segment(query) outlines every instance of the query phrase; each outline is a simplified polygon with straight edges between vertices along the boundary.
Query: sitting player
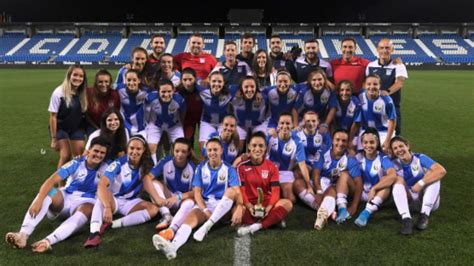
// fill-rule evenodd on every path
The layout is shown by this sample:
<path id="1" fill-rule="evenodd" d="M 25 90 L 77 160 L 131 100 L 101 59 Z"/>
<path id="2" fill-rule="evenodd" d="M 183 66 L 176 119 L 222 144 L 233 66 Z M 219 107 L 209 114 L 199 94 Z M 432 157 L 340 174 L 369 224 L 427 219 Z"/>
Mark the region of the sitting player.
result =
<path id="1" fill-rule="evenodd" d="M 210 134 L 208 139 L 215 138 L 219 140 L 223 146 L 223 160 L 231 165 L 235 160 L 239 153 L 239 148 L 238 150 L 239 142 L 239 135 L 237 129 L 236 122 L 237 124 L 236 118 L 232 115 L 226 115 L 223 120 L 221 124 L 221 129 L 220 133 L 216 132 Z M 205 147 L 203 147 L 202 154 L 205 159 L 207 156 Z"/>
<path id="2" fill-rule="evenodd" d="M 266 229 L 273 225 L 281 222 L 292 209 L 292 204 L 290 200 L 286 199 L 280 199 L 279 173 L 277 168 L 270 160 L 265 159 L 267 147 L 266 142 L 266 138 L 263 132 L 256 132 L 251 135 L 248 146 L 250 156 L 249 160 L 242 162 L 238 167 L 238 173 L 241 180 L 241 193 L 245 210 L 242 219 L 243 226 L 239 228 L 237 232 L 240 237 L 249 233 L 253 234 L 260 229 Z M 236 212 L 242 213 L 237 208 Z M 261 202 L 258 201 L 260 197 Z"/>
<path id="3" fill-rule="evenodd" d="M 351 157 L 347 154 L 348 134 L 345 130 L 340 129 L 333 132 L 332 148 L 321 154 L 319 160 L 315 163 L 313 171 L 315 189 L 317 189 L 316 202 L 319 207 L 317 214 L 317 218 L 314 226 L 316 230 L 321 230 L 327 222 L 327 218 L 334 212 L 337 202 L 338 210 L 338 214 L 336 222 L 341 223 L 350 218 L 350 216 L 355 214 L 360 200 L 362 189 L 362 180 L 359 166 L 355 158 Z M 347 196 L 350 192 L 353 197 L 351 205 L 347 210 Z"/>
<path id="4" fill-rule="evenodd" d="M 240 195 L 238 187 L 240 183 L 236 172 L 232 166 L 222 160 L 223 147 L 219 140 L 215 139 L 209 139 L 206 144 L 208 160 L 202 163 L 197 167 L 193 181 L 193 193 L 196 206 L 194 208 L 185 219 L 184 223 L 178 229 L 172 241 L 169 241 L 159 234 L 153 235 L 153 242 L 156 249 L 161 250 L 166 257 L 170 260 L 176 258 L 177 250 L 186 243 L 193 229 L 202 223 L 202 226 L 194 233 L 193 238 L 200 243 L 212 227 L 212 226 L 220 220 L 232 207 L 235 200 Z"/>
<path id="5" fill-rule="evenodd" d="M 33 244 L 32 251 L 41 253 L 50 250 L 51 246 L 67 238 L 86 224 L 91 215 L 91 212 L 94 204 L 98 178 L 105 169 L 106 165 L 103 161 L 107 153 L 108 143 L 103 139 L 99 137 L 93 139 L 87 155 L 73 160 L 59 168 L 57 172 L 50 177 L 44 182 L 24 218 L 23 223 L 19 232 L 10 232 L 6 234 L 6 241 L 10 244 L 17 248 L 25 248 L 27 243 L 28 238 L 47 213 L 51 217 L 55 218 L 59 216 L 67 218 L 56 230 L 45 238 Z M 68 178 L 68 184 L 59 190 L 54 188 L 55 185 Z"/>

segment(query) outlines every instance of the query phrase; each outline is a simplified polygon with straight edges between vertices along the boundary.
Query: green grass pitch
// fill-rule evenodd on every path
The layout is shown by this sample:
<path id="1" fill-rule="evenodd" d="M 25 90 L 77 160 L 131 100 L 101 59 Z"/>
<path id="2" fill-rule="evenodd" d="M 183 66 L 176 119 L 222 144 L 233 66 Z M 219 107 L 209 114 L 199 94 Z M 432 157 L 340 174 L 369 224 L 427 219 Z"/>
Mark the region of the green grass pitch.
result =
<path id="1" fill-rule="evenodd" d="M 288 229 L 277 229 L 260 232 L 251 237 L 251 263 L 256 265 L 325 264 L 411 264 L 472 265 L 474 261 L 474 200 L 473 195 L 474 181 L 474 71 L 418 71 L 412 70 L 403 90 L 402 110 L 403 114 L 403 133 L 411 142 L 413 151 L 425 153 L 443 165 L 449 171 L 441 186 L 441 208 L 432 214 L 428 230 L 407 237 L 401 236 L 398 232 L 400 225 L 396 208 L 390 204 L 374 215 L 365 229 L 356 228 L 352 222 L 342 225 L 330 224 L 320 233 L 312 229 L 316 214 L 299 204 L 287 219 Z M 7 231 L 18 231 L 27 208 L 43 182 L 54 170 L 59 155 L 49 149 L 48 122 L 47 108 L 52 91 L 63 79 L 65 70 L 18 70 L 0 69 L 0 76 L 0 233 L 3 237 Z M 98 264 L 123 265 L 157 264 L 165 262 L 166 258 L 155 250 L 151 242 L 155 221 L 140 226 L 109 231 L 103 238 L 103 243 L 98 250 L 86 250 L 81 246 L 88 234 L 88 227 L 84 228 L 69 239 L 54 246 L 52 252 L 40 255 L 32 253 L 30 249 L 15 250 L 3 242 L 0 246 L 0 265 L 49 264 L 93 265 Z M 196 243 L 191 240 L 178 252 L 178 258 L 171 264 L 233 264 L 235 232 L 229 226 L 220 226 L 213 230 L 203 243 Z M 29 243 L 43 238 L 55 229 L 61 222 L 45 219 L 30 238 Z M 94 70 L 88 71 L 89 83 L 93 81 Z M 42 155 L 40 150 L 45 148 L 46 154 Z M 414 214 L 415 222 L 418 214 Z"/>

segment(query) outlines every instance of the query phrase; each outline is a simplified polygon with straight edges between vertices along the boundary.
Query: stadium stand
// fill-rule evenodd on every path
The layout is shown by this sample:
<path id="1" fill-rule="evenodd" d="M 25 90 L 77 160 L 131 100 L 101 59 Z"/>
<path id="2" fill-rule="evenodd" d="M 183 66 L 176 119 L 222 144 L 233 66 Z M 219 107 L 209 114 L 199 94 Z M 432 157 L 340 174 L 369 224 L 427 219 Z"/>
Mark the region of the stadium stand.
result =
<path id="1" fill-rule="evenodd" d="M 78 37 L 71 33 L 58 33 L 54 30 L 49 33 L 37 33 L 30 36 L 20 32 L 4 32 L 0 37 L 0 63 L 59 63 L 80 62 L 121 64 L 130 60 L 130 52 L 134 47 L 141 46 L 151 52 L 149 45 L 151 35 L 150 31 L 137 32 L 120 30 L 107 32 L 85 31 Z M 307 31 L 307 25 L 304 31 L 284 32 L 280 34 L 283 45 L 283 51 L 289 51 L 295 44 L 303 48 L 306 39 L 317 38 L 320 42 L 320 48 L 319 57 L 326 59 L 333 59 L 341 56 L 340 42 L 344 38 L 349 36 L 354 38 L 358 44 L 356 55 L 364 57 L 370 60 L 375 60 L 377 55 L 376 48 L 378 42 L 381 38 L 388 37 L 395 43 L 395 49 L 394 56 L 400 57 L 406 63 L 422 64 L 426 63 L 450 64 L 454 63 L 467 64 L 474 64 L 474 33 L 470 30 L 465 30 L 464 36 L 453 33 L 449 34 L 434 30 L 418 34 L 383 32 L 364 35 L 364 30 L 345 31 L 335 29 L 332 24 L 330 30 L 322 31 Z M 235 40 L 240 50 L 240 43 L 241 33 L 236 32 L 235 28 L 227 34 L 224 30 L 203 33 L 205 44 L 205 51 L 214 55 L 218 58 L 222 57 L 223 45 L 226 40 Z M 170 30 L 168 34 L 164 34 L 167 45 L 166 52 L 177 54 L 184 51 L 189 51 L 188 41 L 190 32 L 179 32 L 174 34 Z M 258 31 L 255 35 L 257 45 L 254 50 L 260 48 L 269 49 L 269 31 Z"/>

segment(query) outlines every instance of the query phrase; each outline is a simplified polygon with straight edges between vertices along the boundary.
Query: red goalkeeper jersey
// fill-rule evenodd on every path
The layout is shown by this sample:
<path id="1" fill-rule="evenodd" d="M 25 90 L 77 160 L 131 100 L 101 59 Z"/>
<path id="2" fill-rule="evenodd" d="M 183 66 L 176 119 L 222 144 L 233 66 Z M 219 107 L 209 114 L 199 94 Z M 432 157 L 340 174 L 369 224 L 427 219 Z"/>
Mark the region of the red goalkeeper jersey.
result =
<path id="1" fill-rule="evenodd" d="M 241 183 L 241 188 L 244 204 L 249 202 L 252 204 L 257 204 L 258 196 L 257 188 L 259 187 L 263 189 L 265 206 L 270 205 L 274 205 L 280 198 L 280 193 L 279 172 L 277 166 L 269 160 L 265 159 L 261 165 L 253 165 L 250 160 L 241 163 L 238 167 L 238 173 Z"/>
<path id="2" fill-rule="evenodd" d="M 179 54 L 174 57 L 175 67 L 176 65 L 177 70 L 181 71 L 184 69 L 189 67 L 195 70 L 198 77 L 202 79 L 206 79 L 212 70 L 216 65 L 217 61 L 214 56 L 206 53 L 202 53 L 196 56 L 188 52 L 184 52 Z"/>

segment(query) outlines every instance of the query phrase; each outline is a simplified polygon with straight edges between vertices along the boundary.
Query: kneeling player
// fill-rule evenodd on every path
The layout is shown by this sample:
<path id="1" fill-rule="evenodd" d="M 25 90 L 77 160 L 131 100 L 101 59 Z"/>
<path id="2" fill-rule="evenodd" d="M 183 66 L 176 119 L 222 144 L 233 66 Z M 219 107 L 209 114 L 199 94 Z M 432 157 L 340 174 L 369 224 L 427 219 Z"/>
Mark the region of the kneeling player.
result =
<path id="1" fill-rule="evenodd" d="M 193 196 L 191 189 L 192 181 L 194 174 L 195 166 L 191 159 L 191 145 L 187 139 L 178 137 L 172 146 L 173 156 L 168 156 L 159 161 L 158 165 L 154 167 L 144 180 L 144 185 L 150 192 L 150 196 L 156 204 L 160 207 L 160 211 L 162 218 L 155 228 L 164 238 L 171 240 L 176 232 L 183 222 L 185 218 L 194 206 Z M 171 214 L 169 208 L 178 209 L 174 217 Z M 162 181 L 155 180 L 159 177 L 162 177 Z"/>
<path id="2" fill-rule="evenodd" d="M 86 224 L 90 216 L 94 204 L 98 178 L 105 169 L 106 165 L 103 161 L 107 152 L 108 144 L 104 139 L 99 137 L 93 139 L 87 155 L 73 160 L 59 168 L 58 171 L 45 181 L 41 187 L 39 192 L 25 216 L 23 223 L 19 232 L 11 232 L 6 234 L 6 241 L 17 248 L 23 248 L 26 246 L 28 237 L 32 234 L 35 228 L 48 212 L 54 218 L 59 216 L 68 217 L 56 230 L 44 239 L 37 242 L 32 245 L 32 251 L 41 253 L 51 249 L 51 246 L 65 239 Z M 68 184 L 58 191 L 53 186 L 60 183 L 68 178 Z"/>
<path id="3" fill-rule="evenodd" d="M 317 218 L 314 226 L 316 230 L 321 230 L 327 221 L 327 219 L 334 211 L 337 203 L 338 209 L 338 216 L 336 220 L 339 224 L 343 222 L 356 212 L 360 200 L 362 189 L 362 181 L 359 166 L 356 160 L 347 154 L 347 148 L 349 136 L 345 130 L 337 130 L 333 133 L 332 148 L 327 151 L 320 156 L 319 160 L 315 163 L 313 172 L 314 178 L 314 183 L 317 190 L 316 200 L 319 207 L 317 214 Z M 353 198 L 350 208 L 347 210 L 347 196 L 350 191 Z"/>
<path id="4" fill-rule="evenodd" d="M 158 207 L 150 202 L 138 198 L 138 194 L 142 191 L 143 184 L 142 179 L 151 169 L 153 164 L 148 146 L 144 138 L 140 135 L 136 135 L 130 138 L 127 147 L 127 155 L 120 157 L 110 165 L 100 179 L 97 190 L 98 199 L 93 208 L 90 226 L 90 235 L 84 245 L 85 248 L 99 247 L 101 241 L 101 237 L 108 227 L 117 228 L 130 226 L 145 223 L 158 214 Z M 125 216 L 112 222 L 113 215 L 117 212 Z"/>
<path id="5" fill-rule="evenodd" d="M 241 193 L 245 210 L 242 219 L 243 226 L 238 229 L 238 235 L 241 236 L 251 233 L 252 234 L 263 228 L 266 229 L 272 225 L 281 222 L 292 209 L 292 204 L 290 200 L 286 199 L 280 199 L 279 174 L 277 167 L 269 160 L 265 159 L 267 147 L 264 133 L 260 132 L 252 133 L 248 147 L 250 156 L 249 160 L 242 162 L 238 167 L 238 173 L 241 180 Z M 260 198 L 261 202 L 257 202 Z"/>
<path id="6" fill-rule="evenodd" d="M 196 241 L 201 242 L 212 226 L 222 218 L 232 207 L 235 200 L 240 194 L 238 188 L 240 183 L 236 172 L 232 166 L 222 160 L 223 147 L 219 140 L 215 139 L 209 139 L 206 144 L 208 160 L 202 163 L 197 167 L 193 181 L 193 193 L 196 206 L 188 215 L 171 242 L 158 234 L 153 235 L 153 242 L 157 250 L 161 250 L 168 259 L 173 259 L 177 256 L 177 251 L 181 246 L 185 244 L 191 234 L 193 228 L 203 224 L 194 234 L 193 237 Z"/>
<path id="7" fill-rule="evenodd" d="M 402 224 L 401 234 L 411 234 L 412 228 L 412 222 L 407 199 L 411 200 L 417 208 L 421 204 L 421 210 L 419 218 L 416 225 L 417 229 L 424 230 L 428 227 L 429 216 L 431 212 L 439 207 L 440 201 L 440 188 L 441 184 L 440 180 L 445 176 L 447 172 L 443 166 L 436 162 L 426 155 L 411 152 L 409 142 L 400 136 L 396 136 L 390 142 L 392 153 L 395 157 L 393 164 L 398 176 L 399 176 L 394 186 L 392 191 L 395 203 L 399 212 L 402 217 Z M 409 192 L 407 198 L 407 189 Z"/>

